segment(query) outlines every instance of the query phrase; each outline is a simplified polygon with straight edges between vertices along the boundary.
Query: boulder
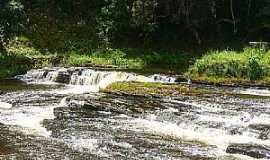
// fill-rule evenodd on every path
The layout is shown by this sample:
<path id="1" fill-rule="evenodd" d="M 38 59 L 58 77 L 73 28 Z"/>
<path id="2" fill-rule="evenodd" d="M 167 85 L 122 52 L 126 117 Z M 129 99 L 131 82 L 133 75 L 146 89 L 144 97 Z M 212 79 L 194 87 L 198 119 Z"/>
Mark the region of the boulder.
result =
<path id="1" fill-rule="evenodd" d="M 253 130 L 256 130 L 254 131 L 258 132 L 259 135 L 258 138 L 264 140 L 270 139 L 270 125 L 268 124 L 250 124 L 249 127 L 250 128 Z"/>
<path id="2" fill-rule="evenodd" d="M 270 125 L 268 124 L 251 124 L 250 123 L 249 128 L 256 130 L 263 131 L 270 130 Z"/>
<path id="3" fill-rule="evenodd" d="M 226 152 L 232 154 L 240 154 L 248 156 L 255 158 L 266 158 L 266 159 L 270 158 L 270 149 L 263 146 L 258 145 L 254 144 L 232 144 L 227 147 Z"/>
<path id="4" fill-rule="evenodd" d="M 55 81 L 59 83 L 69 83 L 70 81 L 71 76 L 70 72 L 66 71 L 59 71 L 57 77 Z"/>

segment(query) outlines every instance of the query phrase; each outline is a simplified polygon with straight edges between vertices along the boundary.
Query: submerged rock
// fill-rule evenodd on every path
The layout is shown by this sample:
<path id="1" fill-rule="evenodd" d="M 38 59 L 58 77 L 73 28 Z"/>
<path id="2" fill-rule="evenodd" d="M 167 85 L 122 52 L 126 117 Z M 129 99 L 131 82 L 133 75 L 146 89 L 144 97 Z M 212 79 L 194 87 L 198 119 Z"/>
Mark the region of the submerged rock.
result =
<path id="1" fill-rule="evenodd" d="M 240 154 L 249 156 L 255 158 L 270 158 L 270 148 L 267 148 L 263 146 L 252 144 L 232 144 L 228 146 L 226 150 L 227 153 L 236 154 Z"/>

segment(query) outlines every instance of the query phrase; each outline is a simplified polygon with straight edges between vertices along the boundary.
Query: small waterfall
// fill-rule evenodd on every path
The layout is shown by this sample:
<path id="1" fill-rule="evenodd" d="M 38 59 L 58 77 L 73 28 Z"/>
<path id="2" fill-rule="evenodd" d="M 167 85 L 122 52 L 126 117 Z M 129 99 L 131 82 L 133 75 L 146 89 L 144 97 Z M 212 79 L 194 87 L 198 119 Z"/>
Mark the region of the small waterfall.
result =
<path id="1" fill-rule="evenodd" d="M 26 73 L 28 74 L 22 75 L 21 75 L 15 77 L 26 82 L 31 83 L 38 83 L 47 82 L 45 83 L 52 82 L 56 82 L 57 80 L 57 78 L 59 74 L 60 70 L 53 69 L 55 70 L 47 69 L 39 69 L 35 70 L 31 70 Z"/>
<path id="2" fill-rule="evenodd" d="M 130 73 L 115 71 L 102 71 L 85 68 L 54 68 L 48 69 L 44 68 L 46 69 L 31 70 L 26 74 L 21 76 L 17 76 L 17 78 L 29 83 L 54 83 L 52 82 L 67 84 L 77 86 L 90 86 L 96 88 L 95 90 L 103 89 L 110 84 L 115 82 L 126 81 L 149 82 L 172 83 L 176 82 L 176 78 L 162 75 L 154 74 L 156 75 L 146 76 L 138 75 L 134 73 Z"/>
<path id="3" fill-rule="evenodd" d="M 133 74 L 126 73 L 122 72 L 114 72 L 96 71 L 87 69 L 79 72 L 73 73 L 71 76 L 69 84 L 74 85 L 79 85 L 94 86 L 98 86 L 101 88 L 103 88 L 110 84 L 114 82 L 121 81 L 129 81 L 134 80 L 135 75 Z"/>

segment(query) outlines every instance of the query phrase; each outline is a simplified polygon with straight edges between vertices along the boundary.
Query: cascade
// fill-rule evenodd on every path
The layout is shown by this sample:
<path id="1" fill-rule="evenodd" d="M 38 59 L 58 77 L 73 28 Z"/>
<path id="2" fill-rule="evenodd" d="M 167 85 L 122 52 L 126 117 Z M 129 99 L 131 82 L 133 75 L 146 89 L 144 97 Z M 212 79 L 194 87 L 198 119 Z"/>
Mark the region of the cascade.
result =
<path id="1" fill-rule="evenodd" d="M 104 88 L 110 84 L 115 82 L 126 81 L 149 82 L 172 83 L 176 81 L 176 77 L 169 77 L 169 76 L 154 74 L 156 75 L 146 76 L 138 75 L 134 73 L 129 73 L 117 71 L 102 71 L 85 68 L 54 68 L 48 69 L 44 69 L 30 70 L 25 75 L 17 76 L 17 78 L 26 82 L 31 83 L 51 83 L 53 82 L 79 86 L 90 86 L 98 88 Z"/>

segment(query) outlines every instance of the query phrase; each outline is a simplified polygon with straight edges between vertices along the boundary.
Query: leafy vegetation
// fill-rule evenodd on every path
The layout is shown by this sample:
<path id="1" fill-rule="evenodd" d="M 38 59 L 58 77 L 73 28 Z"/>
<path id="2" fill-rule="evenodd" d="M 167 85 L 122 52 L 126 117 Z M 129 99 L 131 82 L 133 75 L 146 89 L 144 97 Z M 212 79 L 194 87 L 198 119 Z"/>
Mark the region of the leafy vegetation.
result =
<path id="1" fill-rule="evenodd" d="M 238 78 L 238 80 L 253 81 L 265 79 L 270 76 L 270 52 L 262 51 L 258 49 L 245 48 L 244 51 L 239 52 L 226 50 L 224 51 L 212 51 L 195 62 L 195 64 L 188 70 L 187 76 L 193 79 L 210 81 L 215 82 L 224 81 L 226 78 L 236 82 Z"/>
<path id="2" fill-rule="evenodd" d="M 68 58 L 68 64 L 74 66 L 92 65 L 99 65 L 108 66 L 112 65 L 118 67 L 123 68 L 140 69 L 144 66 L 144 62 L 140 59 L 136 58 L 131 58 L 127 57 L 126 53 L 118 49 L 105 49 L 103 50 L 97 50 L 87 54 L 80 54 L 72 53 Z"/>
<path id="3" fill-rule="evenodd" d="M 94 50 L 90 53 L 85 54 L 71 53 L 68 59 L 68 64 L 74 66 L 82 66 L 86 64 L 99 65 L 111 65 L 122 68 L 129 69 L 135 69 L 156 68 L 163 68 L 169 70 L 178 70 L 178 68 L 185 66 L 189 63 L 188 59 L 192 60 L 190 54 L 180 53 L 160 53 L 154 52 L 137 49 L 100 49 L 98 50 Z"/>
<path id="4" fill-rule="evenodd" d="M 18 56 L 8 55 L 5 53 L 1 53 L 0 51 L 0 67 L 1 65 L 0 72 L 0 78 L 9 76 L 13 76 L 19 73 L 22 73 L 26 71 L 26 70 L 30 68 L 28 67 L 30 60 L 22 56 Z"/>
<path id="5" fill-rule="evenodd" d="M 183 65 L 184 66 L 188 67 L 189 61 L 187 61 L 192 59 L 191 54 L 182 53 L 182 52 L 177 53 L 161 52 L 147 51 L 143 49 L 134 49 L 130 48 L 126 49 L 113 49 L 109 48 L 103 49 L 91 49 L 89 48 L 84 50 L 85 52 L 78 50 L 71 51 L 64 53 L 60 53 L 47 51 L 37 50 L 28 38 L 24 36 L 20 36 L 10 40 L 6 48 L 6 52 L 3 52 L 6 58 L 1 60 L 7 67 L 12 66 L 17 67 L 17 63 L 20 64 L 22 58 L 27 60 L 25 65 L 19 66 L 19 68 L 25 67 L 24 69 L 10 68 L 13 70 L 12 72 L 8 71 L 5 73 L 3 73 L 6 68 L 3 67 L 3 71 L 1 71 L 3 75 L 10 76 L 23 73 L 26 70 L 32 68 L 37 68 L 55 66 L 63 66 L 68 67 L 72 66 L 103 67 L 112 67 L 125 69 L 144 70 L 150 68 L 163 69 L 169 71 L 174 71 L 178 73 L 180 67 L 184 69 Z M 7 60 L 9 56 L 12 61 Z"/>
<path id="6" fill-rule="evenodd" d="M 189 71 L 188 77 L 200 77 L 242 79 L 252 81 L 264 79 L 269 76 L 268 53 L 262 53 L 257 50 L 246 49 L 240 52 L 249 41 L 267 41 L 270 34 L 269 30 L 270 4 L 267 0 L 256 1 L 248 0 L 237 1 L 217 0 L 200 1 L 196 0 L 169 0 L 165 1 L 157 0 L 103 0 L 53 1 L 1 0 L 0 5 L 0 52 L 8 58 L 1 58 L 2 63 L 6 63 L 0 68 L 2 75 L 12 75 L 33 67 L 54 66 L 82 66 L 95 65 L 135 69 L 163 68 L 169 72 L 184 72 L 196 57 L 208 52 L 206 56 L 197 61 Z M 20 65 L 16 67 L 17 63 L 10 61 L 9 56 L 20 62 L 22 57 L 31 61 L 31 65 Z M 230 48 L 235 51 L 219 51 L 220 48 Z M 9 72 L 4 67 L 9 68 Z"/>
<path id="7" fill-rule="evenodd" d="M 3 49 L 11 37 L 17 36 L 23 33 L 29 37 L 36 47 L 46 50 L 62 52 L 73 50 L 83 50 L 84 47 L 94 49 L 106 47 L 113 48 L 134 48 L 159 49 L 163 48 L 176 49 L 183 46 L 183 43 L 202 48 L 212 42 L 224 44 L 231 41 L 246 42 L 250 40 L 260 41 L 269 39 L 269 28 L 270 24 L 269 20 L 270 12 L 269 13 L 270 3 L 266 0 L 257 1 L 247 0 L 237 1 L 219 0 L 209 0 L 205 1 L 191 0 L 169 0 L 165 1 L 157 0 L 99 0 L 57 1 L 53 2 L 46 0 L 38 1 L 16 0 L 2 0 L 0 4 L 1 45 Z"/>

